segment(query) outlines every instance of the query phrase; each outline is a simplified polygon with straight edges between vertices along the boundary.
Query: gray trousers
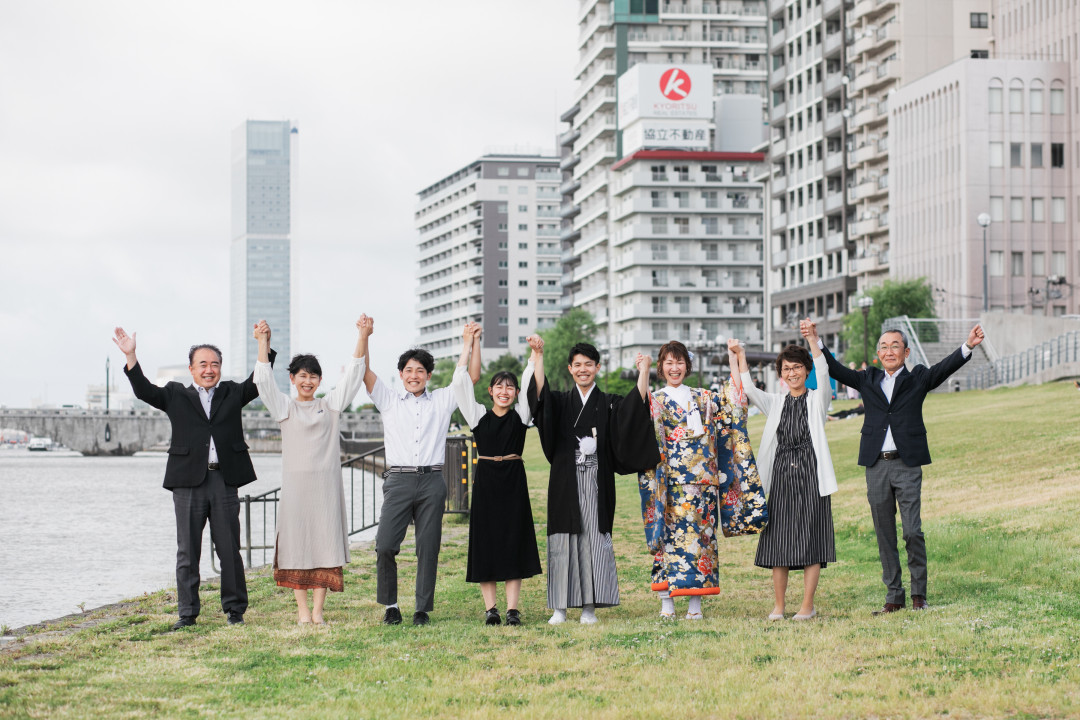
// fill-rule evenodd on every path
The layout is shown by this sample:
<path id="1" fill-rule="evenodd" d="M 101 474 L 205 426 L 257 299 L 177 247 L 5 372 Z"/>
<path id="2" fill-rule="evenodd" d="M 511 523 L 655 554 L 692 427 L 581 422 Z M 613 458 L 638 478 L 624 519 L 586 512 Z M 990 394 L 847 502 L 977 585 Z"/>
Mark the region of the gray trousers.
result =
<path id="1" fill-rule="evenodd" d="M 384 605 L 397 604 L 398 576 L 396 558 L 411 520 L 415 525 L 415 542 L 417 561 L 415 600 L 415 611 L 432 612 L 438 560 L 441 544 L 442 518 L 444 513 L 447 491 L 441 470 L 429 473 L 391 473 L 383 482 L 383 501 L 376 539 L 377 569 L 377 602 Z"/>
<path id="2" fill-rule="evenodd" d="M 926 596 L 927 578 L 927 561 L 924 537 L 921 528 L 921 493 L 922 467 L 908 467 L 901 459 L 888 460 L 880 459 L 866 470 L 867 494 L 876 534 L 883 581 L 887 588 L 886 603 L 905 604 L 905 595 L 897 546 L 896 523 L 896 511 L 899 506 L 904 541 L 906 545 L 912 595 Z"/>
<path id="3" fill-rule="evenodd" d="M 237 488 L 225 484 L 223 472 L 209 469 L 203 482 L 195 487 L 172 489 L 177 531 L 177 554 L 176 569 L 178 604 L 178 614 L 182 617 L 194 617 L 200 614 L 200 567 L 203 531 L 209 519 L 212 542 L 216 549 L 221 570 L 220 585 L 222 610 L 227 613 L 232 612 L 244 613 L 248 605 L 245 571 L 240 552 L 239 500 Z"/>

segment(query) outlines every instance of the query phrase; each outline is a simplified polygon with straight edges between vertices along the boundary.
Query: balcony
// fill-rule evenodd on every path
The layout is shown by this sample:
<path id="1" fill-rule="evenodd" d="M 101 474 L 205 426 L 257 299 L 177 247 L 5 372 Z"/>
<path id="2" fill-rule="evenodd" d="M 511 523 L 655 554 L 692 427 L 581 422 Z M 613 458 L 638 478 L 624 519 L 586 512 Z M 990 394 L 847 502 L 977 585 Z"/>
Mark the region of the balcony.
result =
<path id="1" fill-rule="evenodd" d="M 836 151 L 829 154 L 827 154 L 823 164 L 825 174 L 828 175 L 840 170 L 843 166 L 843 153 L 839 151 Z"/>
<path id="2" fill-rule="evenodd" d="M 771 266 L 773 270 L 786 265 L 788 255 L 787 250 L 782 250 L 771 253 Z"/>
<path id="3" fill-rule="evenodd" d="M 564 196 L 571 195 L 578 190 L 581 186 L 580 180 L 574 179 L 570 179 L 561 184 L 559 188 L 559 193 Z"/>
<path id="4" fill-rule="evenodd" d="M 775 175 L 770 180 L 771 193 L 774 195 L 778 195 L 786 190 L 788 184 L 786 175 Z"/>
<path id="5" fill-rule="evenodd" d="M 779 137 L 772 140 L 770 147 L 770 155 L 774 158 L 779 158 L 786 154 L 787 148 L 787 137 Z"/>
<path id="6" fill-rule="evenodd" d="M 879 229 L 878 216 L 871 216 L 869 218 L 855 222 L 850 227 L 850 234 L 853 239 L 871 234 Z"/>
<path id="7" fill-rule="evenodd" d="M 851 156 L 852 163 L 856 165 L 871 161 L 877 157 L 878 153 L 876 141 L 870 141 L 858 147 Z"/>
<path id="8" fill-rule="evenodd" d="M 781 124 L 785 119 L 787 111 L 786 102 L 782 102 L 778 104 L 774 104 L 770 110 L 770 119 L 773 124 Z"/>
<path id="9" fill-rule="evenodd" d="M 572 146 L 575 141 L 580 137 L 581 133 L 580 129 L 571 129 L 559 135 L 558 139 L 558 143 L 560 147 Z"/>
<path id="10" fill-rule="evenodd" d="M 559 216 L 564 219 L 570 219 L 579 215 L 581 211 L 581 207 L 578 205 L 570 203 L 565 203 L 560 207 Z"/>
<path id="11" fill-rule="evenodd" d="M 559 168 L 564 171 L 568 171 L 574 168 L 580 161 L 580 156 L 576 154 L 571 154 L 560 159 Z"/>
<path id="12" fill-rule="evenodd" d="M 824 203 L 824 212 L 829 213 L 834 212 L 842 208 L 844 203 L 844 196 L 842 192 L 832 192 L 827 194 Z"/>
<path id="13" fill-rule="evenodd" d="M 831 113 L 827 113 L 823 123 L 823 128 L 825 136 L 830 136 L 839 133 L 843 125 L 844 118 L 841 112 L 832 112 Z"/>
<path id="14" fill-rule="evenodd" d="M 565 243 L 569 242 L 573 242 L 577 240 L 581 237 L 581 233 L 580 229 L 572 227 L 562 228 L 559 237 L 560 241 Z"/>

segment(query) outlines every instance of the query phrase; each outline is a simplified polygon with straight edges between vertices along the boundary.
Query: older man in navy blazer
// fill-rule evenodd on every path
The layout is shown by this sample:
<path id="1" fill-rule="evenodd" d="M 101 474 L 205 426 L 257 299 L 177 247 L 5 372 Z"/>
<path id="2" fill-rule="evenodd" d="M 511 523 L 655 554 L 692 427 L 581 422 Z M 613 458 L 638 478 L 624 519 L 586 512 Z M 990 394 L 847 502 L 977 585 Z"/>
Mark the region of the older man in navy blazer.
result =
<path id="1" fill-rule="evenodd" d="M 922 411 L 925 396 L 967 362 L 974 347 L 982 342 L 984 335 L 979 324 L 973 328 L 964 344 L 946 358 L 932 366 L 917 365 L 909 371 L 904 364 L 911 352 L 905 334 L 897 330 L 884 332 L 877 343 L 877 356 L 882 368 L 873 367 L 860 371 L 849 369 L 836 360 L 817 335 L 815 323 L 805 319 L 801 324 L 802 335 L 811 343 L 816 343 L 824 352 L 831 377 L 861 392 L 865 412 L 858 463 L 866 468 L 867 495 L 871 510 L 887 594 L 884 606 L 873 614 L 891 613 L 906 607 L 897 546 L 895 515 L 899 506 L 908 560 L 913 610 L 928 608 L 926 597 L 927 578 L 925 541 L 921 528 L 921 500 L 922 466 L 931 463 Z"/>
<path id="2" fill-rule="evenodd" d="M 244 568 L 240 553 L 238 487 L 254 481 L 256 477 L 244 437 L 241 416 L 242 407 L 259 396 L 251 375 L 242 383 L 221 380 L 221 352 L 213 345 L 194 345 L 189 352 L 189 368 L 194 384 L 188 387 L 173 381 L 159 388 L 145 377 L 136 357 L 135 335 L 128 336 L 122 328 L 116 327 L 114 341 L 127 357 L 125 370 L 136 397 L 168 414 L 173 428 L 163 486 L 173 493 L 178 545 L 176 571 L 179 621 L 172 626 L 174 630 L 194 625 L 200 610 L 199 585 L 202 534 L 208 519 L 221 567 L 221 604 L 230 624 L 242 624 L 248 601 Z M 272 363 L 276 353 L 271 349 L 270 358 Z"/>

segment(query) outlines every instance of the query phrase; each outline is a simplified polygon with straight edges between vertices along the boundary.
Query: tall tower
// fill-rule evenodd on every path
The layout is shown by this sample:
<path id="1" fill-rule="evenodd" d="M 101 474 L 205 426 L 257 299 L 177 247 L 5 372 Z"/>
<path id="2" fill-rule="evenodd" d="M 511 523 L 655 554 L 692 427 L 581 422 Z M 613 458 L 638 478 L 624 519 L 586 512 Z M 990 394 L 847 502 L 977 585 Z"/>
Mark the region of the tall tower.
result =
<path id="1" fill-rule="evenodd" d="M 299 131 L 291 121 L 264 121 L 248 120 L 234 130 L 232 146 L 232 228 L 230 282 L 230 375 L 244 377 L 252 372 L 257 356 L 257 345 L 252 337 L 252 326 L 264 318 L 272 329 L 272 345 L 284 362 L 277 362 L 275 378 L 282 391 L 289 391 L 288 375 L 285 367 L 291 354 L 291 248 L 293 172 L 295 165 L 295 142 Z"/>

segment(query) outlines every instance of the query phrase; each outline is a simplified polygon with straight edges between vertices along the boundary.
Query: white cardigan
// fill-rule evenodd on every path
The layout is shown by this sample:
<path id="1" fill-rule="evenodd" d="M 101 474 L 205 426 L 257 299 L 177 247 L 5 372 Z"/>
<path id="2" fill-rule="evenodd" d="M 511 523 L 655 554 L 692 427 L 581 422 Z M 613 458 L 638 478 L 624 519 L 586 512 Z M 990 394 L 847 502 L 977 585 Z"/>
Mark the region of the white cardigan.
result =
<path id="1" fill-rule="evenodd" d="M 836 478 L 824 428 L 831 396 L 828 368 L 825 358 L 823 353 L 813 359 L 818 388 L 814 390 L 808 389 L 807 407 L 809 430 L 817 462 L 819 496 L 828 496 L 837 491 Z M 749 373 L 741 373 L 743 388 L 749 401 L 768 417 L 757 454 L 757 466 L 766 496 L 770 492 L 771 479 L 777 442 L 776 435 L 785 399 L 789 393 L 766 393 L 755 386 Z"/>

